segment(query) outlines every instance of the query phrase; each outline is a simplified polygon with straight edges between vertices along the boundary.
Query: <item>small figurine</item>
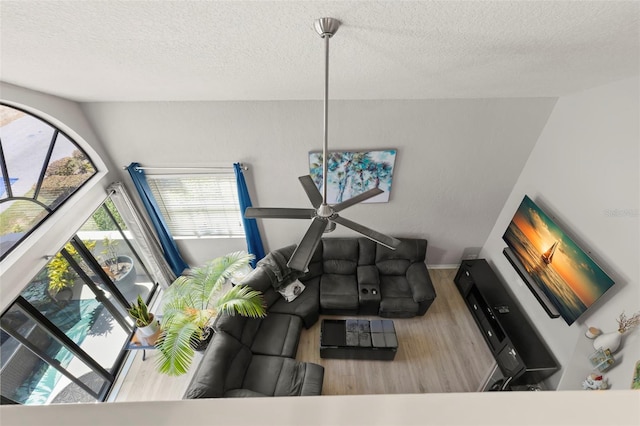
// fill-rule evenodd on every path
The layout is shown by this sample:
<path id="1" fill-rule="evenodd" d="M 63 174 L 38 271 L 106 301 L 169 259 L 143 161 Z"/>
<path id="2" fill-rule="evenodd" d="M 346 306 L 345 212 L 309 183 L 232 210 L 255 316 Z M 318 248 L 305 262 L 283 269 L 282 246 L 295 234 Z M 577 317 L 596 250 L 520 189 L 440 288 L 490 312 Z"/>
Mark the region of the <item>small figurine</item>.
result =
<path id="1" fill-rule="evenodd" d="M 600 335 L 601 334 L 602 334 L 601 330 L 595 327 L 590 327 L 586 330 L 585 335 L 586 337 L 590 339 L 594 339 Z"/>
<path id="2" fill-rule="evenodd" d="M 609 386 L 607 379 L 602 376 L 595 373 L 591 373 L 582 384 L 583 389 L 587 390 L 606 390 Z"/>

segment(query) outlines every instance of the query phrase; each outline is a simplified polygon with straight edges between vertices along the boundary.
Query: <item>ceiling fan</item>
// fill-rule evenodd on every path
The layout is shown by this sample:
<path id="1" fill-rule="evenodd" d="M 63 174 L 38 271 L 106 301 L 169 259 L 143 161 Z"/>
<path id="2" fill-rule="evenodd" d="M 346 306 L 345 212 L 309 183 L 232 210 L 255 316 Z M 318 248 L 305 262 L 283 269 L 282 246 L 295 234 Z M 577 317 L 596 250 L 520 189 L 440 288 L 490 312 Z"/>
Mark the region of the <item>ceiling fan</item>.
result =
<path id="1" fill-rule="evenodd" d="M 295 270 L 306 271 L 311 258 L 321 239 L 323 233 L 333 231 L 337 224 L 343 225 L 388 248 L 395 249 L 401 242 L 397 239 L 383 234 L 340 216 L 338 213 L 348 207 L 366 200 L 384 192 L 384 191 L 376 187 L 335 205 L 327 205 L 327 175 L 328 163 L 327 159 L 328 147 L 328 81 L 329 59 L 329 39 L 337 32 L 341 22 L 333 18 L 321 18 L 314 22 L 315 29 L 325 42 L 324 128 L 322 194 L 319 191 L 310 175 L 298 177 L 300 182 L 313 208 L 268 208 L 250 207 L 245 210 L 244 217 L 249 218 L 276 218 L 299 219 L 312 219 L 311 224 L 289 260 L 287 266 Z"/>

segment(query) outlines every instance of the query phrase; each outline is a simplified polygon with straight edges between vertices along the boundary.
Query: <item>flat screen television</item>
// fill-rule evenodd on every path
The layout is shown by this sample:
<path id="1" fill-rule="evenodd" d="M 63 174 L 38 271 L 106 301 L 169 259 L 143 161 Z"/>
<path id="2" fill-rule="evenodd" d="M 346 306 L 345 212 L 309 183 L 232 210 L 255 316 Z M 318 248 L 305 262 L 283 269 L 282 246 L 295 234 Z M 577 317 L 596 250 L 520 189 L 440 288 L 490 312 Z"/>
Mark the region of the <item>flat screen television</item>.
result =
<path id="1" fill-rule="evenodd" d="M 503 236 L 503 240 L 508 244 L 504 253 L 552 318 L 560 316 L 570 325 L 611 288 L 615 283 L 558 225 L 527 196 L 525 196 Z"/>

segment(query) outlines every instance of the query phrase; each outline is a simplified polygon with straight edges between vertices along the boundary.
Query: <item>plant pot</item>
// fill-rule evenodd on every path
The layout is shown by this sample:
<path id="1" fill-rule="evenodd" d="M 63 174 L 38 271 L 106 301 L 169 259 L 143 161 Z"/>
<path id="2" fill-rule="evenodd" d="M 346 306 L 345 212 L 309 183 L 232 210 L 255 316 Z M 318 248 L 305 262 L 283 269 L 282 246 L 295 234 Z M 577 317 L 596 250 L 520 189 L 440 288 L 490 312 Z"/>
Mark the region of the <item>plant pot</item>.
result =
<path id="1" fill-rule="evenodd" d="M 54 302 L 61 306 L 65 306 L 73 297 L 73 289 L 69 287 L 64 287 L 56 292 L 52 291 L 49 291 L 50 296 Z"/>
<path id="2" fill-rule="evenodd" d="M 214 330 L 209 327 L 204 327 L 202 335 L 202 339 L 198 339 L 196 343 L 192 341 L 191 347 L 196 351 L 201 352 L 205 350 L 210 342 L 214 334 Z"/>
<path id="3" fill-rule="evenodd" d="M 111 277 L 115 284 L 122 287 L 133 285 L 136 279 L 136 271 L 133 259 L 131 257 L 124 255 L 117 255 L 117 261 L 118 269 L 122 269 L 124 271 L 114 273 L 109 271 L 114 263 L 112 259 L 105 262 L 103 268 L 107 274 Z"/>
<path id="4" fill-rule="evenodd" d="M 155 316 L 152 314 L 150 314 L 152 320 L 150 324 L 145 326 L 139 327 L 138 326 L 138 331 L 142 337 L 148 337 L 154 335 L 159 330 L 159 326 L 157 321 L 155 320 Z"/>

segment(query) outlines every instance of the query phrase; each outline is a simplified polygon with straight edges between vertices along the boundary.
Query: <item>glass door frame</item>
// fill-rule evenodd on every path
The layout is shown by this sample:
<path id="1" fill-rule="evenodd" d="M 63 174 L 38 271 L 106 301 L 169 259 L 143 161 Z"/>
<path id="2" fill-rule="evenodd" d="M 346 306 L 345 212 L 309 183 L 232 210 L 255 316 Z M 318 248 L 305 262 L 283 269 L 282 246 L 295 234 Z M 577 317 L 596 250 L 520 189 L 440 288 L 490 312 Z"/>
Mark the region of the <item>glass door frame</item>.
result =
<path id="1" fill-rule="evenodd" d="M 127 342 L 123 340 L 121 349 L 109 371 L 100 364 L 26 299 L 21 294 L 1 315 L 0 328 L 48 365 L 55 369 L 99 402 L 106 400 L 124 364 L 128 351 L 124 349 Z M 103 268 L 96 257 L 87 247 L 78 233 L 80 228 L 68 242 L 78 253 L 80 261 L 66 250 L 66 244 L 58 251 L 72 269 L 78 274 L 78 278 L 95 295 L 95 299 L 105 307 L 109 313 L 130 338 L 134 329 L 133 320 L 124 313 L 131 304 L 116 285 L 114 281 Z M 41 328 L 74 356 L 105 381 L 99 392 L 93 390 L 43 350 L 36 346 L 4 319 L 4 314 L 16 307 L 26 315 L 36 326 Z M 145 271 L 146 276 L 151 278 L 145 263 L 106 204 L 110 198 L 109 194 L 96 210 L 105 209 L 113 223 L 133 255 Z M 146 298 L 148 304 L 158 292 L 159 284 L 153 280 Z M 10 399 L 8 395 L 2 395 L 2 403 L 19 403 Z M 111 298 L 105 294 L 105 289 L 110 293 Z M 85 263 L 85 270 L 79 263 Z M 89 274 L 96 275 L 92 278 Z"/>
<path id="2" fill-rule="evenodd" d="M 99 364 L 78 345 L 54 324 L 34 307 L 24 298 L 24 297 L 20 296 L 10 307 L 18 306 L 37 326 L 42 328 L 80 360 L 87 365 L 106 382 L 99 393 L 95 392 L 65 368 L 61 366 L 59 362 L 34 345 L 11 326 L 2 319 L 2 329 L 8 334 L 17 340 L 34 354 L 98 400 L 102 400 L 114 382 L 117 375 L 110 373 Z"/>

